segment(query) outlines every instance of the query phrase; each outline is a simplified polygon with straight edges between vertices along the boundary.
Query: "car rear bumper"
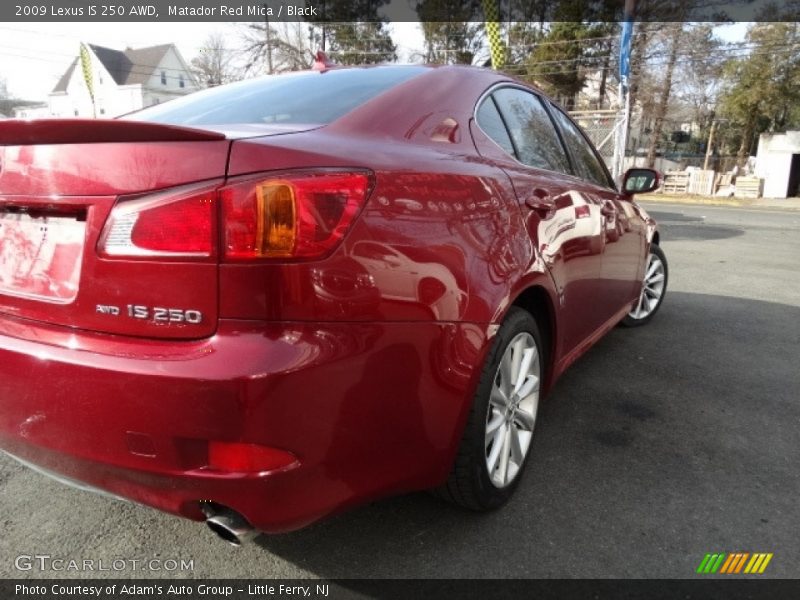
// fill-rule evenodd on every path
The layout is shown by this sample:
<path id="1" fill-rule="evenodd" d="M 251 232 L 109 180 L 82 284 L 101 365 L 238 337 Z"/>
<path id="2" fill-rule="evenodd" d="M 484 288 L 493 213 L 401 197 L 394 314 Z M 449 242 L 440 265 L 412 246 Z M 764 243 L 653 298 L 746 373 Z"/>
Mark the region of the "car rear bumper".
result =
<path id="1" fill-rule="evenodd" d="M 117 496 L 197 520 L 204 519 L 200 503 L 213 502 L 237 510 L 257 528 L 269 532 L 291 530 L 356 503 L 390 493 L 434 486 L 444 479 L 455 451 L 473 385 L 473 365 L 481 363 L 487 327 L 438 323 L 324 324 L 221 321 L 216 335 L 209 339 L 176 343 L 105 336 L 0 318 L 0 450 L 57 475 Z M 292 452 L 298 462 L 269 472 L 227 472 L 209 469 L 208 442 L 245 442 Z"/>

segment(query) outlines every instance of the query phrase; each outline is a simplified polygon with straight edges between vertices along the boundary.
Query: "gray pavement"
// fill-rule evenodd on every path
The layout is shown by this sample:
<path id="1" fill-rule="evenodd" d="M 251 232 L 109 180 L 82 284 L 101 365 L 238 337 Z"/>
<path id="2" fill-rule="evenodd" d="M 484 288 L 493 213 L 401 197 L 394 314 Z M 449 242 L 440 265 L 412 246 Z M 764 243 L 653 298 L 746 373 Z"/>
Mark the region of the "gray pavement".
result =
<path id="1" fill-rule="evenodd" d="M 423 493 L 376 502 L 296 533 L 265 537 L 236 550 L 218 541 L 201 525 L 64 487 L 0 458 L 0 500 L 3 535 L 0 539 L 0 577 L 87 576 L 83 573 L 16 571 L 14 561 L 19 554 L 47 554 L 55 557 L 96 560 L 166 558 L 194 560 L 194 570 L 178 573 L 131 571 L 98 573 L 94 576 L 285 577 L 691 577 L 705 552 L 773 552 L 765 577 L 800 577 L 800 360 L 800 212 L 660 204 L 646 204 L 662 225 L 662 245 L 670 261 L 670 289 L 664 306 L 650 326 L 613 331 L 568 371 L 543 407 L 530 464 L 515 498 L 502 510 L 481 516 L 453 508 Z"/>

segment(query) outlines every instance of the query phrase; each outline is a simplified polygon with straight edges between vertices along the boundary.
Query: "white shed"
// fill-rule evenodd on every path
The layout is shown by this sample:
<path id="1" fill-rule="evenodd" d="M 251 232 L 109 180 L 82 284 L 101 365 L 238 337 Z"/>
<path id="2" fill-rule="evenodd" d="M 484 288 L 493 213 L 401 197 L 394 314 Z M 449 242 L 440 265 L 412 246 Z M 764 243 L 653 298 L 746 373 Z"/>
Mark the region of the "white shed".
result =
<path id="1" fill-rule="evenodd" d="M 782 198 L 800 196 L 800 131 L 789 131 L 785 133 L 769 133 L 761 134 L 756 159 L 755 175 L 764 179 L 763 197 Z"/>

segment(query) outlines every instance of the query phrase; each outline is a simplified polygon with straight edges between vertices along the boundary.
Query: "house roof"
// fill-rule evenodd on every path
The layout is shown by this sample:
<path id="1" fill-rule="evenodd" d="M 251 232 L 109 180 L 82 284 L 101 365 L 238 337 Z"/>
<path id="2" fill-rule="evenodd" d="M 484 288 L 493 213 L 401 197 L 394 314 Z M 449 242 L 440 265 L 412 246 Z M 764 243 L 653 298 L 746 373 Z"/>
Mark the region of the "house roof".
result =
<path id="1" fill-rule="evenodd" d="M 77 56 L 72 62 L 66 71 L 61 77 L 52 92 L 65 92 L 69 81 L 70 80 L 78 62 Z"/>
<path id="2" fill-rule="evenodd" d="M 92 51 L 112 77 L 117 85 L 141 84 L 146 82 L 152 75 L 169 49 L 173 47 L 172 43 L 137 49 L 128 48 L 124 52 L 92 44 L 88 44 Z M 73 73 L 78 64 L 80 58 L 76 57 L 56 85 L 52 92 L 64 92 Z"/>

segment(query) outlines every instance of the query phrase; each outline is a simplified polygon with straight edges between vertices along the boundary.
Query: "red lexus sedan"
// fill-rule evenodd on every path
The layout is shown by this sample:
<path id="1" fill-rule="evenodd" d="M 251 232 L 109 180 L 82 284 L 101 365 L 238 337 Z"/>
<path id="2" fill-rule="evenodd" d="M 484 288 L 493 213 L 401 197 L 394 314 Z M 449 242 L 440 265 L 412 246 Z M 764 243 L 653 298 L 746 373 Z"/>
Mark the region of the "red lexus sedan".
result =
<path id="1" fill-rule="evenodd" d="M 654 222 L 630 195 L 658 187 L 656 171 L 631 169 L 618 190 L 593 146 L 566 113 L 538 91 L 494 71 L 462 67 L 385 66 L 368 68 L 329 68 L 251 80 L 207 90 L 115 120 L 6 121 L 0 124 L 0 448 L 21 462 L 60 480 L 200 521 L 233 544 L 264 531 L 289 531 L 372 498 L 430 488 L 451 501 L 476 510 L 496 508 L 511 497 L 529 457 L 539 401 L 564 370 L 616 324 L 643 325 L 657 312 L 666 291 L 667 265 Z"/>

